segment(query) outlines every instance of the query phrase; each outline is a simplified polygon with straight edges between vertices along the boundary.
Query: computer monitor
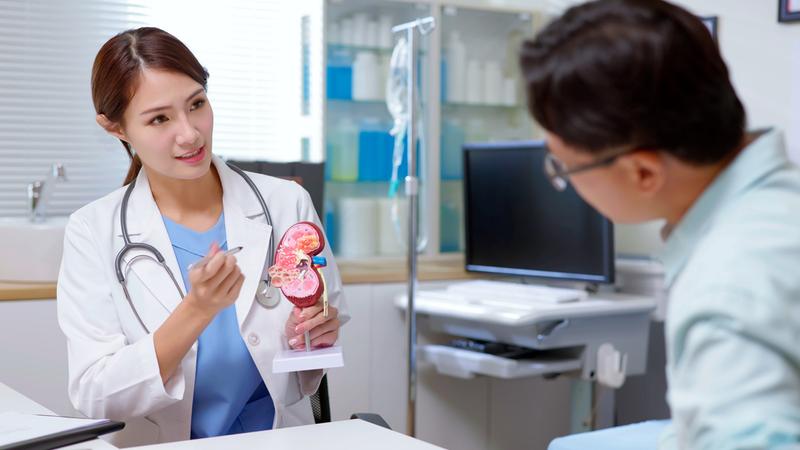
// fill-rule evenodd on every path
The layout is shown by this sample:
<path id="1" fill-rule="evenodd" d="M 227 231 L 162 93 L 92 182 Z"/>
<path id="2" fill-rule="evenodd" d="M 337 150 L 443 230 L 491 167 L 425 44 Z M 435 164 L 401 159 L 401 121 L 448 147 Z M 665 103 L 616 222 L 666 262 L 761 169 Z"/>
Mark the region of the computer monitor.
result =
<path id="1" fill-rule="evenodd" d="M 600 283 L 612 283 L 614 279 L 613 227 L 609 221 L 579 197 L 571 186 L 561 193 L 555 190 L 542 170 L 546 147 L 543 141 L 520 141 L 468 144 L 464 146 L 465 251 L 466 271 Z"/>

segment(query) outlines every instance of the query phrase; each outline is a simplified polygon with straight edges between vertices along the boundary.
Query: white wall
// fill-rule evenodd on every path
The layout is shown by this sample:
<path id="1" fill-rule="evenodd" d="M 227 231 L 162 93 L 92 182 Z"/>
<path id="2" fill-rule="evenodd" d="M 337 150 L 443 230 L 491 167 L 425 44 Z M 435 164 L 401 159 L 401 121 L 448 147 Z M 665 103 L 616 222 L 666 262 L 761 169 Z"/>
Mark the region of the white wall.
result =
<path id="1" fill-rule="evenodd" d="M 722 54 L 729 68 L 733 83 L 746 109 L 749 128 L 776 127 L 784 131 L 790 156 L 796 162 L 800 163 L 800 22 L 778 23 L 778 0 L 670 0 L 699 16 L 718 16 L 718 37 Z M 663 245 L 659 236 L 660 224 L 652 222 L 642 225 L 617 225 L 615 229 L 615 243 L 618 253 L 650 255 L 656 254 Z M 513 4 L 520 7 L 524 2 L 531 8 L 537 8 L 556 17 L 571 5 L 580 4 L 583 0 L 481 0 L 487 3 Z"/>
<path id="2" fill-rule="evenodd" d="M 800 22 L 778 23 L 778 0 L 670 0 L 698 15 L 705 16 L 718 16 L 718 34 L 721 51 L 731 73 L 734 85 L 748 113 L 748 123 L 751 128 L 775 126 L 786 131 L 790 153 L 795 161 L 800 162 Z M 550 13 L 556 13 L 571 5 L 583 3 L 575 0 L 545 0 L 546 10 Z M 531 5 L 542 5 L 542 0 L 528 0 Z"/>
<path id="3" fill-rule="evenodd" d="M 719 17 L 718 28 L 720 47 L 731 72 L 734 84 L 747 110 L 750 127 L 776 126 L 786 131 L 790 152 L 795 161 L 800 161 L 800 22 L 782 23 L 777 22 L 778 0 L 675 0 L 676 3 L 699 15 L 715 15 Z"/>

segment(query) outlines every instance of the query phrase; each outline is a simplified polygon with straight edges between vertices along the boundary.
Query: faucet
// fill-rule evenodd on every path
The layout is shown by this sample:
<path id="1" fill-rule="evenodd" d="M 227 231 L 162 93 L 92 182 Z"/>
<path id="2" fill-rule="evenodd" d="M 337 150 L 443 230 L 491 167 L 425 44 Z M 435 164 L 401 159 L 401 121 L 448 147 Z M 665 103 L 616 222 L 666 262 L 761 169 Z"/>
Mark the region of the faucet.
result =
<path id="1" fill-rule="evenodd" d="M 27 187 L 29 206 L 29 218 L 31 222 L 42 222 L 45 218 L 46 207 L 52 194 L 53 186 L 56 181 L 67 181 L 66 172 L 62 163 L 54 163 L 46 179 L 32 182 Z"/>

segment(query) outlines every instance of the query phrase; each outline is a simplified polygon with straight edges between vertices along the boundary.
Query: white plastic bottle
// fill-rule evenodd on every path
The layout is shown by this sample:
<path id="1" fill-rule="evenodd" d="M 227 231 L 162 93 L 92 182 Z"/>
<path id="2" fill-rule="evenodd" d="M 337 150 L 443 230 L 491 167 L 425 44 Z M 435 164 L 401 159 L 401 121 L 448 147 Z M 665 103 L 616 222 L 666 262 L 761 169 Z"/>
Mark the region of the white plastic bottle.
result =
<path id="1" fill-rule="evenodd" d="M 484 99 L 483 65 L 481 61 L 474 59 L 470 59 L 467 64 L 466 77 L 466 85 L 465 102 L 472 104 L 482 104 Z"/>
<path id="2" fill-rule="evenodd" d="M 354 100 L 377 100 L 381 98 L 380 76 L 381 72 L 378 59 L 377 54 L 371 51 L 360 51 L 356 53 L 353 66 L 352 89 L 352 96 Z"/>
<path id="3" fill-rule="evenodd" d="M 483 99 L 482 103 L 490 105 L 497 105 L 502 103 L 504 83 L 501 70 L 500 64 L 495 61 L 486 61 L 484 68 L 483 87 Z"/>
<path id="4" fill-rule="evenodd" d="M 458 33 L 454 31 L 449 35 L 447 54 L 447 87 L 446 100 L 451 103 L 463 103 L 465 100 L 466 58 L 466 48 Z"/>

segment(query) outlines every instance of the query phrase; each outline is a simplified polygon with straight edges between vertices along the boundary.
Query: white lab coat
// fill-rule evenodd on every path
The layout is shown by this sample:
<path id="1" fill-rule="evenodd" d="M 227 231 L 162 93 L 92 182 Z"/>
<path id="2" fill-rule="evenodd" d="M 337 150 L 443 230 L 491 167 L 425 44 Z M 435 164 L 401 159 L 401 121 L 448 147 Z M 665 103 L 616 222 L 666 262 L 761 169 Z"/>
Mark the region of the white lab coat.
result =
<path id="1" fill-rule="evenodd" d="M 58 282 L 57 299 L 59 325 L 67 337 L 69 370 L 68 394 L 74 407 L 88 417 L 123 420 L 133 425 L 127 436 L 124 431 L 112 441 L 125 445 L 175 441 L 189 439 L 197 350 L 196 342 L 166 384 L 162 382 L 154 348 L 153 335 L 146 333 L 133 314 L 115 274 L 115 257 L 123 245 L 119 215 L 124 187 L 72 213 L 66 229 L 62 264 Z M 242 246 L 243 250 L 236 256 L 245 279 L 236 303 L 236 313 L 241 335 L 272 397 L 276 409 L 274 428 L 314 423 L 307 395 L 316 392 L 323 371 L 276 374 L 270 369 L 276 351 L 289 348 L 284 335 L 285 322 L 294 306 L 284 298 L 275 309 L 265 309 L 254 298 L 257 287 L 267 269 L 269 241 L 271 234 L 256 196 L 241 177 L 215 157 L 213 161 L 219 173 L 223 189 L 223 205 L 228 247 Z M 133 304 L 151 333 L 157 329 L 182 299 L 165 270 L 154 262 L 140 259 L 133 263 L 127 274 L 127 284 Z M 161 252 L 185 293 L 185 286 L 159 210 L 153 198 L 145 172 L 141 170 L 127 208 L 128 231 L 132 241 L 151 244 Z M 249 174 L 265 199 L 273 222 L 275 239 L 279 240 L 285 231 L 298 221 L 319 222 L 308 193 L 296 183 L 259 174 Z M 324 270 L 331 305 L 338 307 L 342 324 L 348 320 L 339 273 L 329 249 L 325 248 L 328 265 Z M 129 261 L 142 251 L 131 251 L 124 260 Z"/>

